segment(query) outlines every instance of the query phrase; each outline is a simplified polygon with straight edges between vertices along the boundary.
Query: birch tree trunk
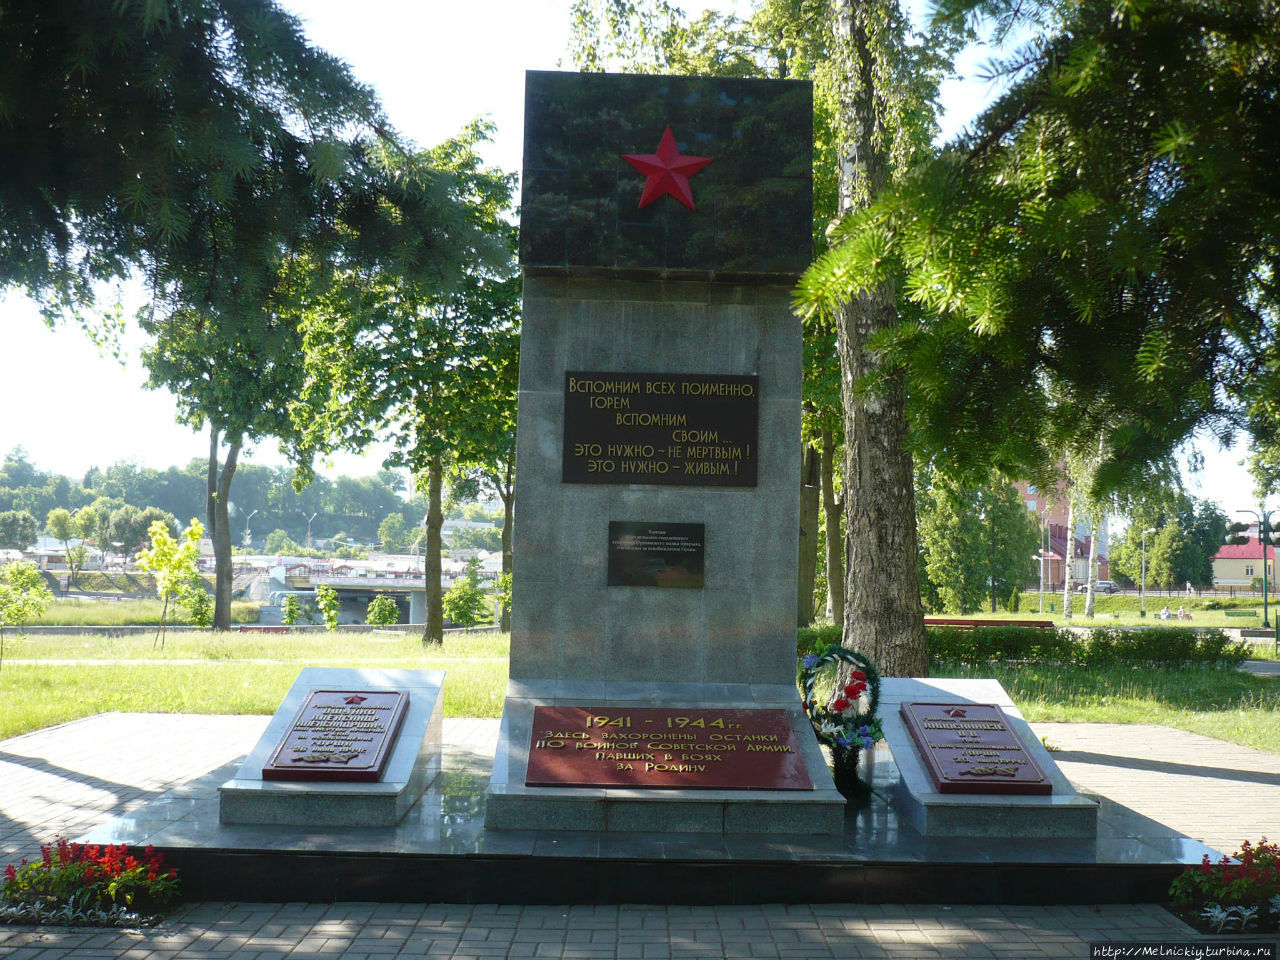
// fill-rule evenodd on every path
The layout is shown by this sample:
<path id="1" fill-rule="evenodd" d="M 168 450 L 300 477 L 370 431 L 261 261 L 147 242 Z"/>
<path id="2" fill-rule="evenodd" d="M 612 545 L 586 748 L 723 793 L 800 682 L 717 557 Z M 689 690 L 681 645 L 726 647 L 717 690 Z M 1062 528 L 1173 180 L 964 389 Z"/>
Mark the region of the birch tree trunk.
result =
<path id="1" fill-rule="evenodd" d="M 810 445 L 805 444 L 802 456 L 801 500 L 799 541 L 797 605 L 797 625 L 802 627 L 812 624 L 814 617 L 814 589 L 816 577 L 818 546 L 819 501 L 819 460 L 817 451 Z"/>
<path id="2" fill-rule="evenodd" d="M 828 591 L 826 616 L 834 624 L 843 625 L 845 612 L 845 578 L 841 514 L 842 506 L 835 496 L 834 480 L 835 454 L 833 432 L 828 428 L 821 432 L 821 477 L 822 501 L 826 536 L 825 541 Z"/>

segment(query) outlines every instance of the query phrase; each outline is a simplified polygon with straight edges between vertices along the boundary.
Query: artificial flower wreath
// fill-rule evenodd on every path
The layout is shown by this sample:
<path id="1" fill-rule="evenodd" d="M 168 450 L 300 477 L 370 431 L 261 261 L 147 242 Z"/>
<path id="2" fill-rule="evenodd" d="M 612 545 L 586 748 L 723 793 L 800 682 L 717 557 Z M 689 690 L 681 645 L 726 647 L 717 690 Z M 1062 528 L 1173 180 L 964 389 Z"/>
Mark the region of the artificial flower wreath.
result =
<path id="1" fill-rule="evenodd" d="M 870 661 L 860 654 L 834 643 L 821 653 L 810 653 L 803 658 L 800 679 L 803 707 L 820 742 L 830 747 L 849 749 L 871 749 L 884 735 L 878 714 L 880 676 Z M 846 684 L 836 690 L 829 704 L 820 704 L 814 690 L 819 673 L 834 665 L 839 672 L 842 664 L 851 668 Z"/>

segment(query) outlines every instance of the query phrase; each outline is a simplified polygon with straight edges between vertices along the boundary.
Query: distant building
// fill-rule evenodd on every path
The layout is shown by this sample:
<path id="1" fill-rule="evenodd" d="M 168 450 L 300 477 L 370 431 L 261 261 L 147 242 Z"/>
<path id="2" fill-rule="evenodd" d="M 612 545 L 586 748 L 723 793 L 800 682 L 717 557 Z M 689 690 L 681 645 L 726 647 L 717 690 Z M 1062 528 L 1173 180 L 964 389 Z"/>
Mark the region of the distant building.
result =
<path id="1" fill-rule="evenodd" d="M 1073 535 L 1069 535 L 1065 488 L 1065 482 L 1060 477 L 1054 490 L 1047 490 L 1020 480 L 1014 484 L 1019 493 L 1028 512 L 1034 514 L 1041 531 L 1041 548 L 1044 552 L 1043 577 L 1047 589 L 1058 589 L 1064 586 L 1067 562 L 1070 557 L 1072 580 L 1077 583 L 1087 582 L 1089 553 L 1091 548 L 1092 532 L 1087 521 L 1077 520 Z M 1097 579 L 1110 579 L 1109 562 L 1109 546 L 1105 538 L 1099 542 Z M 1040 572 L 1040 558 L 1036 558 L 1038 576 Z"/>
<path id="2" fill-rule="evenodd" d="M 1256 526 L 1246 544 L 1223 544 L 1212 560 L 1214 586 L 1249 586 L 1254 579 L 1263 577 L 1264 551 L 1257 537 Z M 1270 589 L 1276 586 L 1275 547 L 1268 545 L 1265 549 L 1265 569 Z"/>

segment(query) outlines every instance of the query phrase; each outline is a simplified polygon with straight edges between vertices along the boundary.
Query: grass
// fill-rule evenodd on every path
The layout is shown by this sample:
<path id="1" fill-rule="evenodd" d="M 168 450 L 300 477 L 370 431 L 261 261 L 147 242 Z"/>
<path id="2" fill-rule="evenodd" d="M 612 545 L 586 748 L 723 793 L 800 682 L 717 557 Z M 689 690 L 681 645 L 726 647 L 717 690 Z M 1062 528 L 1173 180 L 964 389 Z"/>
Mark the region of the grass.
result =
<path id="1" fill-rule="evenodd" d="M 338 660 L 416 662 L 426 655 L 433 659 L 478 658 L 508 658 L 509 637 L 496 633 L 449 633 L 441 646 L 424 649 L 418 634 L 341 632 L 305 632 L 290 633 L 188 632 L 167 634 L 164 649 L 153 649 L 154 634 L 127 636 L 56 634 L 32 635 L 11 647 L 6 644 L 8 658 L 31 660 L 167 660 L 252 661 L 272 660 L 303 665 L 308 662 Z M 9 643 L 16 639 L 12 630 L 5 632 Z"/>
<path id="2" fill-rule="evenodd" d="M 113 601 L 85 600 L 54 600 L 40 618 L 31 623 L 50 626 L 110 626 L 155 625 L 159 623 L 163 605 L 159 599 L 131 599 Z M 232 621 L 238 623 L 253 623 L 258 620 L 259 603 L 233 600 L 231 612 Z M 170 613 L 178 617 L 173 622 L 182 623 L 183 610 L 179 607 L 175 612 L 171 607 Z"/>
<path id="3" fill-rule="evenodd" d="M 163 651 L 151 651 L 152 638 L 60 635 L 30 637 L 18 644 L 6 643 L 6 661 L 0 669 L 0 739 L 102 712 L 180 712 L 222 714 L 270 714 L 275 711 L 301 667 L 313 664 L 365 668 L 445 670 L 444 713 L 451 717 L 499 717 L 508 679 L 509 637 L 494 633 L 450 634 L 441 646 L 424 648 L 415 635 L 338 632 L 318 634 L 174 634 Z M 1247 675 L 1229 668 L 1151 669 L 1090 669 L 1038 666 L 936 667 L 935 676 L 992 677 L 1002 682 L 1028 720 L 1162 724 L 1275 753 L 1280 752 L 1280 680 Z"/>
<path id="4" fill-rule="evenodd" d="M 1120 625 L 1218 627 L 1260 627 L 1262 623 L 1262 603 L 1260 598 L 1213 596 L 1187 598 L 1179 593 L 1168 596 L 1147 592 L 1147 617 L 1141 617 L 1141 600 L 1136 594 L 1099 595 L 1095 598 L 1095 617 L 1089 618 L 1084 615 L 1085 595 L 1073 595 L 1073 616 L 1068 620 L 1063 614 L 1062 593 L 1045 593 L 1044 610 L 1040 612 L 1039 593 L 1032 592 L 1020 595 L 1019 610 L 1013 614 L 1003 609 L 993 614 L 988 610 L 963 615 L 966 619 L 1033 620 L 1049 620 L 1058 626 Z M 1192 621 L 1160 621 L 1156 615 L 1166 604 L 1175 613 L 1181 605 L 1193 615 Z M 1227 609 L 1234 613 L 1253 612 L 1257 617 L 1227 617 Z M 1269 613 L 1273 618 L 1280 610 L 1275 603 L 1269 605 Z M 939 612 L 929 615 L 942 617 L 955 616 L 960 614 Z M 1205 609 L 1207 602 L 1221 605 L 1223 609 Z"/>
<path id="5" fill-rule="evenodd" d="M 1001 682 L 1028 721 L 1139 723 L 1164 725 L 1274 753 L 1280 753 L 1280 680 L 1253 676 L 1228 668 L 1149 669 L 1121 667 L 1098 669 L 1030 664 L 1016 667 L 951 665 L 935 667 L 933 674 L 940 677 L 993 678 Z"/>
<path id="6" fill-rule="evenodd" d="M 424 649 L 419 640 L 339 632 L 315 639 L 328 642 L 324 646 L 305 645 L 313 638 L 299 638 L 300 643 L 274 646 L 278 641 L 238 634 L 215 637 L 202 635 L 185 646 L 171 637 L 163 654 L 150 657 L 149 640 L 128 637 L 120 647 L 114 637 L 61 637 L 33 639 L 8 655 L 23 657 L 24 663 L 7 662 L 0 670 L 0 739 L 105 711 L 225 714 L 274 714 L 300 669 L 320 659 L 327 666 L 376 669 L 446 670 L 443 710 L 450 717 L 498 717 L 501 713 L 508 673 L 506 636 L 479 634 L 448 638 L 443 646 Z M 29 662 L 33 659 L 59 659 L 87 639 L 96 655 L 116 650 L 115 663 L 73 665 Z M 174 659 L 197 659 L 205 662 L 175 664 Z M 264 663 L 263 653 L 277 655 Z"/>

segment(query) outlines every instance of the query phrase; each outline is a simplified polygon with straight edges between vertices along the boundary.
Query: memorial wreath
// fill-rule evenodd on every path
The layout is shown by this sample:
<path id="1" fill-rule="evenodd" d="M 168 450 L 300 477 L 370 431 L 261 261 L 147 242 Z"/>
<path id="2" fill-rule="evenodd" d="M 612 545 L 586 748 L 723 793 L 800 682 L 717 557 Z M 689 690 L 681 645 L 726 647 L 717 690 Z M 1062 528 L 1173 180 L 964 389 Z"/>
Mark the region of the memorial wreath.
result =
<path id="1" fill-rule="evenodd" d="M 803 708 L 811 723 L 819 741 L 831 748 L 837 788 L 848 797 L 851 792 L 864 792 L 868 786 L 857 777 L 857 761 L 860 750 L 870 750 L 884 736 L 878 712 L 881 676 L 865 656 L 834 643 L 823 652 L 807 654 L 801 661 L 800 684 Z M 834 688 L 829 695 L 819 695 L 816 688 L 820 677 L 835 672 Z"/>

